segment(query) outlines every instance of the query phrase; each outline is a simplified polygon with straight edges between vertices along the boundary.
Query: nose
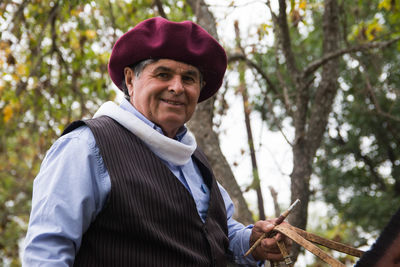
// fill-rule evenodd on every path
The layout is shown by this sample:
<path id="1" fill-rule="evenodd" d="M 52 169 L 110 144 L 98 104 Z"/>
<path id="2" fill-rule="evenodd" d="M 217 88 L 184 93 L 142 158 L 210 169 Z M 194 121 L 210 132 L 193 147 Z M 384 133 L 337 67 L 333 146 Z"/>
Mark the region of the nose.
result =
<path id="1" fill-rule="evenodd" d="M 183 93 L 184 91 L 184 86 L 180 76 L 177 75 L 172 78 L 174 79 L 171 79 L 168 87 L 168 91 L 177 95 L 179 95 Z"/>

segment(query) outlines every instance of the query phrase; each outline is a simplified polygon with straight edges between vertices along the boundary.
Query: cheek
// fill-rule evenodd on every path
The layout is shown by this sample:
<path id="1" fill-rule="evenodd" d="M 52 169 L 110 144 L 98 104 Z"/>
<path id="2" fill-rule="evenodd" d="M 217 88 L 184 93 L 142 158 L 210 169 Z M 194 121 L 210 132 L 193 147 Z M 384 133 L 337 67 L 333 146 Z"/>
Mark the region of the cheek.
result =
<path id="1" fill-rule="evenodd" d="M 193 88 L 188 94 L 192 103 L 193 101 L 196 105 L 197 104 L 199 96 L 200 96 L 200 88 Z"/>
<path id="2" fill-rule="evenodd" d="M 188 107 L 187 112 L 190 117 L 194 112 L 197 105 L 198 100 L 200 92 L 198 91 L 194 91 L 190 96 L 190 105 Z"/>
<path id="3" fill-rule="evenodd" d="M 145 92 L 136 90 L 138 91 L 134 91 L 133 102 L 136 109 L 144 115 L 146 116 L 149 111 L 150 105 L 150 101 L 148 96 Z"/>
<path id="4" fill-rule="evenodd" d="M 151 99 L 151 95 L 148 89 L 147 91 L 146 88 L 141 86 L 136 88 L 134 92 L 135 101 L 140 105 L 145 106 L 149 104 Z"/>

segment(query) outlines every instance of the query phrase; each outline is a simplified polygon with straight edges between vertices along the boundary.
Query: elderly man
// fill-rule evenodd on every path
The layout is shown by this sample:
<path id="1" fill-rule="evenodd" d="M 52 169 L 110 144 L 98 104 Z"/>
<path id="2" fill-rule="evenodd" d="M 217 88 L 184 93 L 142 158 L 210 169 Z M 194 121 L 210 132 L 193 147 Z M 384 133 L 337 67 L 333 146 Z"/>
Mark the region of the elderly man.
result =
<path id="1" fill-rule="evenodd" d="M 245 265 L 257 265 L 256 261 L 265 259 L 278 260 L 283 259 L 275 242 L 282 237 L 266 238 L 248 258 L 242 256 L 263 232 L 269 232 L 274 227 L 273 220 L 259 221 L 253 226 L 245 227 L 232 218 L 234 207 L 227 193 L 216 181 L 206 157 L 197 147 L 195 139 L 184 125 L 191 117 L 197 104 L 212 96 L 221 86 L 227 63 L 225 51 L 209 34 L 196 24 L 188 21 L 178 23 L 159 18 L 153 18 L 144 21 L 122 36 L 115 44 L 109 62 L 109 73 L 114 83 L 125 92 L 126 97 L 119 106 L 111 102 L 103 104 L 91 120 L 73 122 L 49 150 L 34 183 L 32 208 L 23 259 L 24 266 L 225 266 L 230 259 Z"/>

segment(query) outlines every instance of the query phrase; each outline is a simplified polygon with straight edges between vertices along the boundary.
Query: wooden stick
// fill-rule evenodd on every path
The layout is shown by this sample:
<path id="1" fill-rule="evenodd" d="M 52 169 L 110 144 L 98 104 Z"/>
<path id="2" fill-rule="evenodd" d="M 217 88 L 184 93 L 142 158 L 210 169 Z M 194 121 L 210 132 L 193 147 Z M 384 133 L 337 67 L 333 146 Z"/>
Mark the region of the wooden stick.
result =
<path id="1" fill-rule="evenodd" d="M 291 239 L 295 242 L 303 247 L 328 264 L 333 267 L 346 267 L 344 264 L 335 259 L 330 255 L 326 253 L 318 247 L 298 234 L 296 231 L 292 230 L 288 227 L 286 227 L 283 225 L 278 225 L 277 227 L 276 225 L 276 230 L 285 235 Z"/>
<path id="2" fill-rule="evenodd" d="M 277 244 L 284 259 L 286 266 L 293 267 L 293 263 L 292 259 L 291 259 L 289 254 L 283 241 L 277 241 Z"/>
<path id="3" fill-rule="evenodd" d="M 293 209 L 300 201 L 298 198 L 288 209 L 281 214 L 275 222 L 275 226 L 281 224 Z M 263 233 L 259 238 L 253 245 L 244 255 L 244 257 L 246 257 L 259 245 L 262 240 L 263 239 L 267 237 L 267 233 Z"/>
<path id="4" fill-rule="evenodd" d="M 307 240 L 312 242 L 334 250 L 337 251 L 342 252 L 348 255 L 354 256 L 359 258 L 363 255 L 364 251 L 355 248 L 345 244 L 338 242 L 326 239 L 317 235 L 310 233 L 296 227 L 289 225 L 284 226 L 294 231 L 301 236 Z"/>

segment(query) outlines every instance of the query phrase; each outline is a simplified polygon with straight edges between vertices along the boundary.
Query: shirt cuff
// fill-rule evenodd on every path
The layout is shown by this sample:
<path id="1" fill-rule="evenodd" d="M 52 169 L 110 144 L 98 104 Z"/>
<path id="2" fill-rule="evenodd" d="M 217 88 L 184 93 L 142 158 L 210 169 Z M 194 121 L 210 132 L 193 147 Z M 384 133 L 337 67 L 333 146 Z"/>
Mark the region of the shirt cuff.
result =
<path id="1" fill-rule="evenodd" d="M 239 256 L 238 254 L 235 258 L 235 262 L 240 265 L 251 266 L 263 266 L 262 264 L 265 262 L 257 262 L 253 257 L 251 254 L 244 258 L 244 254 L 250 249 L 250 238 L 252 231 L 253 225 L 248 225 L 248 226 L 244 228 L 240 235 L 240 247 L 241 245 Z M 261 265 L 258 264 L 261 263 Z"/>

